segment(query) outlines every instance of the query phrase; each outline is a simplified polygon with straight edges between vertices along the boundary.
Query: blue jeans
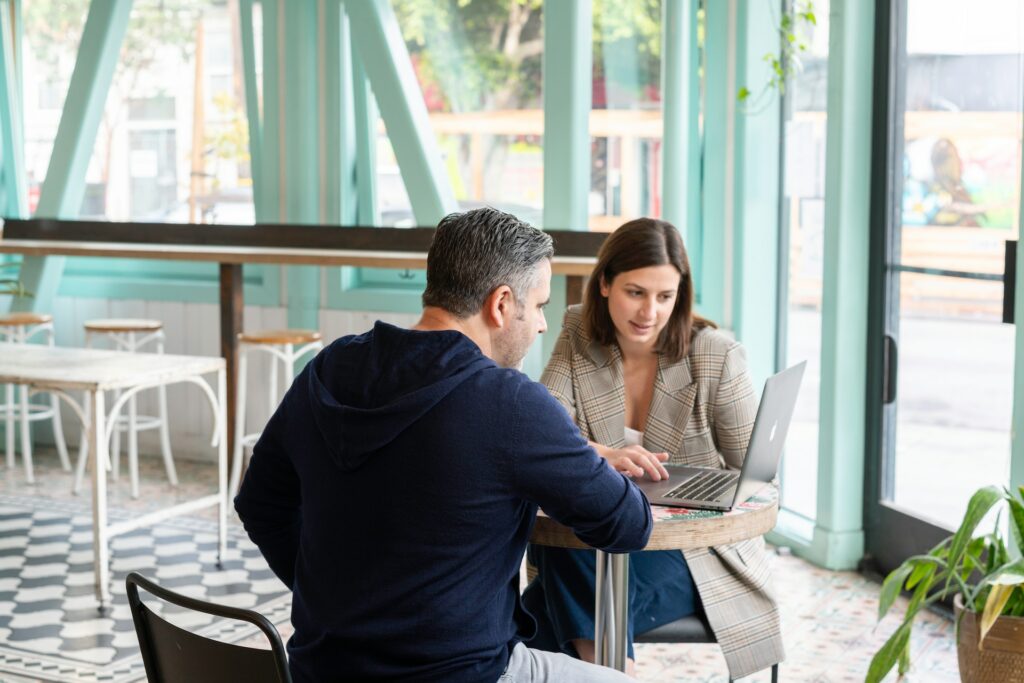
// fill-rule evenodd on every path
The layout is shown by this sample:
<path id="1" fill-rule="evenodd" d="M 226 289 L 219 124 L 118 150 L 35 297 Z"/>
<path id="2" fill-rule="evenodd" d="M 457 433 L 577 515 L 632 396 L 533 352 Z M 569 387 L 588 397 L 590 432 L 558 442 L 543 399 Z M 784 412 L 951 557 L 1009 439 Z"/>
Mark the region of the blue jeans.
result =
<path id="1" fill-rule="evenodd" d="M 523 595 L 524 608 L 537 620 L 537 634 L 525 644 L 530 648 L 578 656 L 571 641 L 578 639 L 594 640 L 595 551 L 589 550 L 572 550 L 531 545 L 528 550 L 528 559 L 538 570 L 537 578 L 530 583 Z M 685 560 L 680 551 L 648 551 L 630 554 L 629 591 L 628 657 L 633 658 L 633 637 L 683 617 L 697 613 L 701 609 L 698 593 Z"/>

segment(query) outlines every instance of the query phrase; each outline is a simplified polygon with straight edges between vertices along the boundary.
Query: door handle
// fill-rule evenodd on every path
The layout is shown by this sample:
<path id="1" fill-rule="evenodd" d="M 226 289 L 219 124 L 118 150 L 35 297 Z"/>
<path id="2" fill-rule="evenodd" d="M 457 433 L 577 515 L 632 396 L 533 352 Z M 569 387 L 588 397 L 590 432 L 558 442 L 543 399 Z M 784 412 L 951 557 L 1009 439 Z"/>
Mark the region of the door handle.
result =
<path id="1" fill-rule="evenodd" d="M 890 405 L 895 401 L 896 397 L 898 354 L 898 349 L 896 341 L 891 335 L 886 334 L 884 337 L 884 354 L 883 358 L 884 368 L 883 399 L 883 405 Z"/>
<path id="2" fill-rule="evenodd" d="M 1017 240 L 1005 240 L 1003 287 L 1003 303 L 1002 322 L 1010 324 L 1014 324 L 1015 289 L 1016 273 L 1016 264 Z"/>

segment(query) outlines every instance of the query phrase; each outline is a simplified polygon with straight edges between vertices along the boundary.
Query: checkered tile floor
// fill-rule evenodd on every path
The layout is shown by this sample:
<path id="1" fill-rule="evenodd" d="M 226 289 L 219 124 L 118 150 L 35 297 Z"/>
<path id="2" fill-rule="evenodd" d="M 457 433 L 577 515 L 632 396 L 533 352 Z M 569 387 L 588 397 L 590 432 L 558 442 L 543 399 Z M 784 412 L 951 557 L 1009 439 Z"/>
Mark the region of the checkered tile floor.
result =
<path id="1" fill-rule="evenodd" d="M 291 595 L 267 567 L 259 552 L 236 526 L 229 531 L 228 550 L 221 569 L 216 568 L 217 525 L 205 519 L 179 518 L 113 538 L 111 545 L 113 607 L 105 616 L 98 613 L 93 587 L 91 514 L 83 503 L 0 495 L 0 681 L 6 673 L 21 678 L 51 681 L 135 681 L 145 677 L 124 587 L 126 573 L 138 571 L 175 591 L 222 604 L 255 609 L 277 623 L 288 621 Z M 236 641 L 252 635 L 249 627 L 148 601 L 153 608 L 178 625 L 221 640 Z M 111 510 L 111 520 L 127 517 L 128 513 Z"/>

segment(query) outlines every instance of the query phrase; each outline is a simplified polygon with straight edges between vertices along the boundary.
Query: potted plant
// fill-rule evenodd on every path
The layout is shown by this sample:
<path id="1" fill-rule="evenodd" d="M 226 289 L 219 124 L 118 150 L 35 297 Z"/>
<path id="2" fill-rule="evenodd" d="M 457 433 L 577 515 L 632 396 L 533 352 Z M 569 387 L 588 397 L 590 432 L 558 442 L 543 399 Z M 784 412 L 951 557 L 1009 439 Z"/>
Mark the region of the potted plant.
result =
<path id="1" fill-rule="evenodd" d="M 903 589 L 911 593 L 903 621 L 872 659 L 866 679 L 867 683 L 879 682 L 897 663 L 900 676 L 909 670 L 911 633 L 916 615 L 934 603 L 954 597 L 960 678 L 967 682 L 1024 680 L 1024 560 L 1011 554 L 997 520 L 995 532 L 975 536 L 976 527 L 993 507 L 1003 501 L 1009 512 L 1009 534 L 1018 548 L 1024 549 L 1024 486 L 1015 493 L 990 486 L 978 490 L 971 498 L 959 529 L 926 554 L 911 557 L 885 577 L 879 600 L 879 621 L 887 614 Z"/>

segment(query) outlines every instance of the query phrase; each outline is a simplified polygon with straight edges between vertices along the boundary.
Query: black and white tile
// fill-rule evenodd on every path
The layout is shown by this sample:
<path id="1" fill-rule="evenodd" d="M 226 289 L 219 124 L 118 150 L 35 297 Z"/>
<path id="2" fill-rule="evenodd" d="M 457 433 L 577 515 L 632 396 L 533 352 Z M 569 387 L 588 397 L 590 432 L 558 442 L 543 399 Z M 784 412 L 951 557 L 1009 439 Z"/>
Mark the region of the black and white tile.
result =
<path id="1" fill-rule="evenodd" d="M 278 624 L 288 622 L 291 595 L 269 569 L 258 551 L 239 528 L 230 526 L 227 553 L 221 569 L 216 568 L 216 524 L 205 519 L 177 518 L 111 539 L 112 608 L 103 616 L 98 612 L 93 590 L 92 512 L 81 503 L 0 494 L 0 681 L 7 674 L 31 680 L 60 681 L 134 681 L 145 677 L 124 586 L 125 575 L 135 570 L 176 592 L 221 604 L 254 609 Z M 253 629 L 246 625 L 217 619 L 147 599 L 147 604 L 171 621 L 192 631 L 231 642 L 251 637 Z M 124 519 L 132 513 L 113 509 L 110 520 Z"/>

